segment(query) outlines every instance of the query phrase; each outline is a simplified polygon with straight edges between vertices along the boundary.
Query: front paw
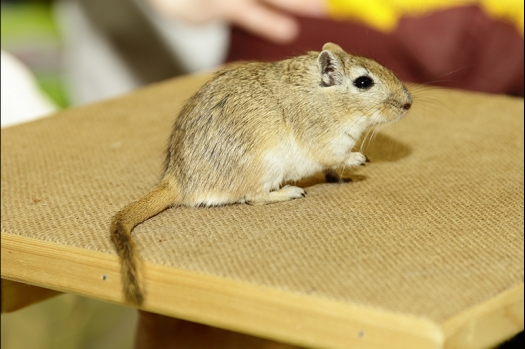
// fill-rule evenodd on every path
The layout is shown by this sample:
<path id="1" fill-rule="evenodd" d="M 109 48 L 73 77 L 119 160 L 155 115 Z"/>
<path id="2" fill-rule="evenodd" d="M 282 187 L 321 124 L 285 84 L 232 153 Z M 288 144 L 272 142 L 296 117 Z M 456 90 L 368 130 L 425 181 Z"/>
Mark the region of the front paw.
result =
<path id="1" fill-rule="evenodd" d="M 365 165 L 365 163 L 369 161 L 366 156 L 359 152 L 352 152 L 347 160 L 345 164 L 348 167 L 353 167 Z"/>

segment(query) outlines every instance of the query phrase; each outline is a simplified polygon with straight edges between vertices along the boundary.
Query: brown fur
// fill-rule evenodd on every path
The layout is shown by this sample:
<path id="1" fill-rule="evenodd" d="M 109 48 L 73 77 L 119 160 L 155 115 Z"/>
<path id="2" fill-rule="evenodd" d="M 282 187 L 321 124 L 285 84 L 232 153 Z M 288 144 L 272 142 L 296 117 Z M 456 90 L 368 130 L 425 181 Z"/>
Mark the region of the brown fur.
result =
<path id="1" fill-rule="evenodd" d="M 311 52 L 305 55 L 273 63 L 249 63 L 226 68 L 220 71 L 187 102 L 176 121 L 170 138 L 163 179 L 157 188 L 140 200 L 127 206 L 114 217 L 111 229 L 112 239 L 122 263 L 123 286 L 127 301 L 139 305 L 143 302 L 144 289 L 139 256 L 130 231 L 140 223 L 173 205 L 197 206 L 236 203 L 265 204 L 303 197 L 305 193 L 301 188 L 279 185 L 288 180 L 297 180 L 321 170 L 333 175 L 333 168 L 359 166 L 367 160 L 362 154 L 350 151 L 364 130 L 376 124 L 395 121 L 402 117 L 410 107 L 412 100 L 404 85 L 387 69 L 367 58 L 349 55 L 336 45 L 328 42 L 321 53 Z M 369 76 L 374 82 L 371 88 L 360 89 L 355 86 L 356 78 Z"/>
<path id="2" fill-rule="evenodd" d="M 139 200 L 130 204 L 115 215 L 112 222 L 110 232 L 112 241 L 115 246 L 121 261 L 121 272 L 125 295 L 126 299 L 134 304 L 142 304 L 144 291 L 143 278 L 141 271 L 141 261 L 135 244 L 131 236 L 131 230 L 137 225 L 151 217 L 163 211 L 178 200 L 178 189 L 175 184 L 168 180 L 164 180 L 151 192 Z"/>

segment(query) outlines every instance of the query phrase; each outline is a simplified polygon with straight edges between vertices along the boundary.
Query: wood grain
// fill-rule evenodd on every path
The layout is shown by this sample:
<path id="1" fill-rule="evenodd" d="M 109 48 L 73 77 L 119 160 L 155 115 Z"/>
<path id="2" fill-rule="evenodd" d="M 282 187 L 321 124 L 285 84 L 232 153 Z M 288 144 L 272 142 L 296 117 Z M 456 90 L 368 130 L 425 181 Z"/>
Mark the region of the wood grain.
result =
<path id="1" fill-rule="evenodd" d="M 436 324 L 429 320 L 367 308 L 354 304 L 341 303 L 312 296 L 307 296 L 208 275 L 204 275 L 148 263 L 145 267 L 148 294 L 143 309 L 148 311 L 293 344 L 309 347 L 340 348 L 358 347 L 363 348 L 482 348 L 487 344 L 500 342 L 523 329 L 523 284 L 485 303 L 464 312 L 442 324 Z M 2 232 L 1 277 L 63 292 L 68 292 L 124 305 L 121 289 L 118 260 L 116 256 L 9 234 Z"/>
<path id="2" fill-rule="evenodd" d="M 357 306 L 304 296 L 235 281 L 168 268 L 158 265 L 146 264 L 145 268 L 148 297 L 142 309 L 162 314 L 299 345 L 310 347 L 345 348 L 357 345 L 364 348 L 442 348 L 443 339 L 439 327 L 429 321 Z M 26 282 L 39 286 L 121 304 L 124 304 L 121 289 L 118 261 L 116 256 L 66 246 L 2 233 L 2 278 Z"/>
<path id="3" fill-rule="evenodd" d="M 521 284 L 513 288 L 482 304 L 467 310 L 444 322 L 441 327 L 446 338 L 446 348 L 453 349 L 468 349 L 493 347 L 496 345 L 522 331 L 524 327 L 524 285 Z"/>

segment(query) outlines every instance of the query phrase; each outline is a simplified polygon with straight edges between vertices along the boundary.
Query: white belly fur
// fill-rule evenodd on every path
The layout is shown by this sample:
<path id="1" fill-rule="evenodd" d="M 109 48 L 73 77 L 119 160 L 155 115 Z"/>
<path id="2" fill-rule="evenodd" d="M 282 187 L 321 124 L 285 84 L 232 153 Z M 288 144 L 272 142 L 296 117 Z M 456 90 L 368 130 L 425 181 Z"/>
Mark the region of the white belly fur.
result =
<path id="1" fill-rule="evenodd" d="M 263 166 L 265 169 L 262 181 L 262 191 L 270 191 L 278 189 L 281 184 L 285 181 L 290 181 L 299 180 L 323 170 L 323 167 L 309 155 L 305 153 L 293 139 L 289 139 L 288 141 L 282 142 L 276 147 L 266 152 L 263 156 Z"/>

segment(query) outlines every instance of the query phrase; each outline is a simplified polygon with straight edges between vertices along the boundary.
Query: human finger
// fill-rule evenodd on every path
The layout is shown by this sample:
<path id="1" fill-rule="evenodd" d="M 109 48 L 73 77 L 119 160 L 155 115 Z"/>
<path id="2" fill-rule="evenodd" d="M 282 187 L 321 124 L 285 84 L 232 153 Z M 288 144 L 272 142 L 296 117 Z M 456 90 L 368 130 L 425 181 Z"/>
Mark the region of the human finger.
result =
<path id="1" fill-rule="evenodd" d="M 326 0 L 264 0 L 262 1 L 276 8 L 284 10 L 297 15 L 319 17 L 323 17 L 327 15 L 327 11 Z"/>
<path id="2" fill-rule="evenodd" d="M 261 36 L 276 43 L 285 44 L 297 37 L 299 30 L 298 22 L 290 16 L 272 9 L 260 3 L 254 2 L 247 2 L 240 6 L 231 13 L 230 21 L 242 27 L 246 30 L 256 35 Z"/>

